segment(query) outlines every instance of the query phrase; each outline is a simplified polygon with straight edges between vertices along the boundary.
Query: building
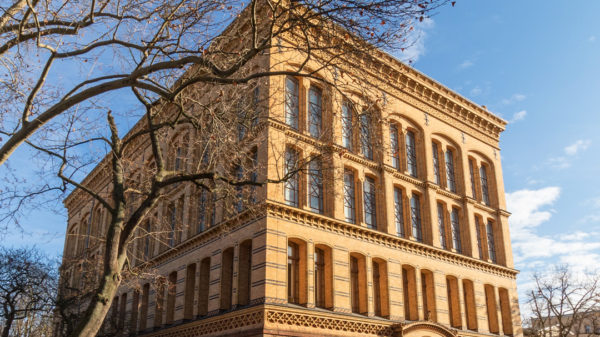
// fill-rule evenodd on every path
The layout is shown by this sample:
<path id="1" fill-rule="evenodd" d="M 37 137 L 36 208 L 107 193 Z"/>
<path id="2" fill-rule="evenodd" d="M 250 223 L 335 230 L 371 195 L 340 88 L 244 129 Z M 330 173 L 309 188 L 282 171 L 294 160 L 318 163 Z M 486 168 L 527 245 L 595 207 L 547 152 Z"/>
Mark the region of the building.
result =
<path id="1" fill-rule="evenodd" d="M 290 174 L 286 182 L 267 185 L 258 191 L 251 216 L 240 210 L 235 217 L 224 211 L 225 205 L 207 201 L 211 198 L 186 185 L 175 187 L 156 209 L 156 218 L 173 219 L 172 232 L 161 240 L 142 234 L 133 245 L 134 249 L 163 276 L 172 286 L 141 279 L 134 288 L 124 284 L 114 302 L 110 319 L 125 333 L 153 336 L 447 336 L 522 335 L 514 265 L 512 257 L 498 139 L 507 122 L 381 51 L 370 57 L 347 59 L 330 70 L 316 73 L 324 81 L 309 77 L 278 76 L 256 85 L 264 106 L 266 143 L 257 147 L 256 160 L 264 165 L 259 175 L 274 179 Z M 90 233 L 101 233 L 108 214 L 77 190 L 65 200 L 69 218 L 65 251 L 101 256 L 101 249 L 89 242 Z M 255 65 L 281 71 L 301 61 L 301 54 L 285 50 L 261 55 Z M 174 130 L 170 144 L 175 144 L 173 166 L 198 159 L 194 150 L 185 147 L 186 130 Z M 62 278 L 73 286 L 82 286 L 82 266 L 65 266 Z M 97 169 L 85 180 L 103 188 L 103 170 Z M 296 161 L 314 156 L 307 169 L 294 173 Z M 149 147 L 141 144 L 135 152 L 141 161 Z M 306 68 L 318 69 L 318 61 L 312 61 Z M 322 83 L 336 83 L 336 88 Z"/>
<path id="2" fill-rule="evenodd" d="M 573 314 L 563 314 L 559 317 L 553 316 L 538 318 L 531 318 L 529 322 L 529 327 L 524 330 L 524 335 L 535 337 L 561 337 L 566 336 L 581 337 L 590 337 L 600 335 L 600 312 L 593 310 L 581 312 L 574 316 Z"/>

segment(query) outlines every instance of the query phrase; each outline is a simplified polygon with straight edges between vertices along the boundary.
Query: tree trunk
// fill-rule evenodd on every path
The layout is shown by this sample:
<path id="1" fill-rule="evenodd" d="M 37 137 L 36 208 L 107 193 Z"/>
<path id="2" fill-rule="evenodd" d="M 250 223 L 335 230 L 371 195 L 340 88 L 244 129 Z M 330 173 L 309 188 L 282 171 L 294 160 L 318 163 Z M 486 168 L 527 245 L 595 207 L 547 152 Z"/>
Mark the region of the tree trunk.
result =
<path id="1" fill-rule="evenodd" d="M 12 324 L 14 320 L 14 314 L 9 314 L 7 318 L 6 317 L 5 325 L 2 332 L 2 337 L 9 337 L 9 332 Z"/>

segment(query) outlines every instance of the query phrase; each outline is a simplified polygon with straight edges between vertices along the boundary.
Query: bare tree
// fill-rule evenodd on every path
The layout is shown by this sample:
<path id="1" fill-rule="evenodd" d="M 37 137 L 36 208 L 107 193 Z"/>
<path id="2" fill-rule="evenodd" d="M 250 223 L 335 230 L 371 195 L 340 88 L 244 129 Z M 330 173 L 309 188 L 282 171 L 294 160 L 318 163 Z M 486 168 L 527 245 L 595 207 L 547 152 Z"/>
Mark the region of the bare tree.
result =
<path id="1" fill-rule="evenodd" d="M 596 273 L 574 274 L 568 266 L 560 266 L 545 274 L 538 273 L 533 276 L 534 288 L 529 292 L 526 300 L 532 316 L 529 320 L 530 325 L 529 329 L 531 335 L 544 337 L 593 336 L 600 335 L 600 276 Z"/>
<path id="2" fill-rule="evenodd" d="M 63 310 L 60 317 L 76 320 L 63 331 L 67 335 L 90 336 L 98 333 L 121 283 L 144 273 L 152 264 L 137 247 L 149 235 L 163 250 L 177 244 L 182 232 L 194 229 L 178 227 L 178 207 L 166 205 L 168 219 L 156 217 L 155 210 L 178 189 L 191 188 L 208 193 L 213 206 L 220 200 L 221 219 L 237 215 L 242 208 L 251 210 L 264 184 L 288 181 L 318 158 L 295 158 L 284 174 L 276 178 L 266 177 L 254 158 L 270 145 L 263 130 L 272 93 L 261 92 L 260 88 L 273 76 L 289 75 L 310 77 L 323 81 L 318 72 L 342 72 L 349 60 L 369 60 L 377 48 L 392 49 L 411 45 L 409 34 L 416 24 L 444 4 L 446 0 L 310 1 L 286 1 L 252 0 L 247 3 L 224 0 L 180 0 L 76 1 L 56 2 L 19 0 L 4 8 L 0 20 L 0 65 L 2 72 L 0 83 L 0 163 L 8 174 L 18 176 L 19 170 L 9 165 L 9 158 L 21 144 L 26 144 L 36 158 L 39 185 L 16 179 L 0 188 L 1 217 L 7 223 L 16 223 L 22 208 L 36 200 L 55 200 L 73 191 L 83 195 L 107 214 L 105 223 L 68 235 L 84 241 L 83 250 L 74 251 L 67 245 L 63 265 L 79 266 L 77 281 L 64 287 L 59 298 L 73 307 L 73 298 L 81 311 Z M 291 52 L 301 54 L 304 61 L 285 71 L 275 70 L 275 65 L 260 66 L 268 54 Z M 93 167 L 105 178 L 85 177 Z M 324 150 L 330 149 L 331 141 L 324 133 L 322 140 Z M 127 121 L 139 120 L 126 134 Z M 151 220 L 155 227 L 147 229 L 143 224 Z M 98 254 L 90 254 L 91 248 L 100 246 Z M 306 67 L 316 60 L 319 67 Z M 282 152 L 279 161 L 289 161 Z"/>
<path id="3" fill-rule="evenodd" d="M 0 326 L 2 326 L 2 337 L 17 336 L 49 336 L 56 294 L 57 276 L 54 264 L 39 251 L 33 248 L 10 249 L 6 248 L 0 248 L 0 301 L 2 305 L 0 317 Z"/>

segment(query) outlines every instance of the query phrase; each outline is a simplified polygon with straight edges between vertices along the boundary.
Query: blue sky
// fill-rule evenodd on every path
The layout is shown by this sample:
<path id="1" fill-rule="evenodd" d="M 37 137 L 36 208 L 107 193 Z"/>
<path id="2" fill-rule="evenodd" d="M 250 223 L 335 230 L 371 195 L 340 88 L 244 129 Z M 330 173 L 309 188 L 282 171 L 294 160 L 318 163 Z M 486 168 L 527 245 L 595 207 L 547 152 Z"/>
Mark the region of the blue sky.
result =
<path id="1" fill-rule="evenodd" d="M 598 268 L 600 257 L 600 133 L 600 24 L 598 17 L 600 1 L 563 2 L 525 1 L 489 1 L 459 0 L 454 8 L 446 7 L 419 28 L 421 40 L 404 55 L 413 59 L 414 67 L 477 103 L 481 104 L 510 122 L 501 138 L 501 151 L 508 210 L 513 213 L 510 220 L 516 267 L 522 271 L 518 280 L 521 292 L 528 287 L 531 272 L 545 269 L 550 264 L 570 263 L 577 270 Z"/>
<path id="2" fill-rule="evenodd" d="M 575 2 L 517 1 L 490 1 L 458 0 L 455 7 L 444 7 L 433 18 L 422 23 L 418 29 L 420 40 L 405 52 L 403 57 L 413 59 L 414 67 L 511 122 L 501 137 L 503 169 L 509 211 L 513 213 L 510 220 L 516 267 L 522 271 L 518 281 L 521 293 L 528 286 L 530 273 L 556 263 L 570 263 L 580 270 L 597 267 L 600 256 L 600 131 L 600 24 L 597 16 L 600 11 L 600 2 L 591 0 Z M 62 251 L 66 219 L 64 215 L 41 210 L 30 214 L 23 222 L 27 224 L 25 236 L 15 232 L 4 238 L 4 245 L 34 244 L 53 255 Z M 17 156 L 11 162 L 16 167 L 28 167 L 25 156 Z"/>

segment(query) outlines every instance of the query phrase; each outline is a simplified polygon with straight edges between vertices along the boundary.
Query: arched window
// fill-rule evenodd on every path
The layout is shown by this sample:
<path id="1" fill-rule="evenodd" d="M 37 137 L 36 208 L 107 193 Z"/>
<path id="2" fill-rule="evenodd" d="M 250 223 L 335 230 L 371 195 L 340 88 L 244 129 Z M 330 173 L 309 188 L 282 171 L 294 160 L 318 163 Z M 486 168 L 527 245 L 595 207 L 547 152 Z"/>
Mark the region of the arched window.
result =
<path id="1" fill-rule="evenodd" d="M 150 284 L 146 283 L 142 288 L 142 294 L 140 312 L 140 318 L 139 331 L 141 331 L 145 330 L 147 326 L 148 314 L 149 298 L 150 288 Z"/>
<path id="2" fill-rule="evenodd" d="M 309 108 L 308 129 L 309 133 L 312 137 L 319 138 L 322 132 L 322 93 L 320 89 L 311 85 L 309 92 Z"/>
<path id="3" fill-rule="evenodd" d="M 295 129 L 298 129 L 299 109 L 299 84 L 297 79 L 287 76 L 285 83 L 285 120 L 286 124 Z"/>
<path id="4" fill-rule="evenodd" d="M 250 304 L 251 294 L 251 289 L 252 279 L 251 275 L 252 271 L 252 240 L 246 240 L 240 244 L 239 249 L 239 260 L 238 264 L 239 268 L 238 277 L 238 304 L 242 306 Z"/>
<path id="5" fill-rule="evenodd" d="M 325 253 L 323 249 L 315 247 L 314 258 L 314 285 L 315 305 L 316 307 L 325 308 L 326 306 L 325 300 L 326 294 L 326 288 L 325 284 L 326 280 L 325 269 L 326 265 L 325 260 Z"/>
<path id="6" fill-rule="evenodd" d="M 446 167 L 446 174 L 447 186 L 450 191 L 456 193 L 457 189 L 456 188 L 456 182 L 454 162 L 454 153 L 449 147 L 446 151 L 445 155 Z"/>
<path id="7" fill-rule="evenodd" d="M 490 205 L 489 187 L 488 184 L 488 169 L 485 164 L 482 164 L 480 168 L 481 189 L 483 202 L 487 205 Z"/>
<path id="8" fill-rule="evenodd" d="M 400 170 L 400 153 L 399 132 L 397 124 L 391 123 L 390 126 L 390 144 L 391 164 L 395 169 Z"/>
<path id="9" fill-rule="evenodd" d="M 511 313 L 510 304 L 510 300 L 508 290 L 504 288 L 498 288 L 499 293 L 500 307 L 501 308 L 502 322 L 503 331 L 504 335 L 509 335 L 509 336 L 513 335 L 513 327 Z"/>
<path id="10" fill-rule="evenodd" d="M 412 130 L 408 130 L 405 137 L 406 139 L 405 143 L 406 145 L 406 152 L 407 170 L 410 175 L 414 177 L 418 177 L 417 166 L 417 158 L 416 143 L 415 134 Z"/>
<path id="11" fill-rule="evenodd" d="M 381 317 L 389 317 L 389 307 L 387 271 L 387 265 L 385 261 L 381 259 L 373 259 L 372 264 L 373 290 L 374 312 L 375 315 Z"/>
<path id="12" fill-rule="evenodd" d="M 451 215 L 450 213 L 451 227 L 452 243 L 453 247 L 458 253 L 462 253 L 461 236 L 461 230 L 459 212 L 457 208 L 452 208 Z"/>
<path id="13" fill-rule="evenodd" d="M 485 291 L 486 304 L 488 319 L 489 329 L 490 333 L 498 334 L 499 332 L 498 318 L 497 311 L 497 307 L 494 286 L 487 284 L 483 286 Z"/>
<path id="14" fill-rule="evenodd" d="M 198 293 L 198 315 L 201 316 L 207 315 L 208 311 L 209 294 L 210 276 L 210 256 L 202 260 L 200 264 L 199 286 Z"/>
<path id="15" fill-rule="evenodd" d="M 419 195 L 413 193 L 413 194 L 410 200 L 411 212 L 411 221 L 412 235 L 417 241 L 422 242 L 423 240 L 422 232 L 421 215 L 421 211 L 420 200 Z"/>
<path id="16" fill-rule="evenodd" d="M 471 188 L 472 198 L 476 200 L 478 200 L 477 189 L 477 184 L 476 186 L 477 179 L 475 175 L 476 173 L 475 169 L 476 165 L 474 159 L 470 157 L 469 158 L 469 170 L 470 176 Z"/>
<path id="17" fill-rule="evenodd" d="M 323 213 L 323 184 L 322 167 L 321 160 L 317 158 L 311 160 L 309 164 L 308 176 L 308 180 L 309 208 L 314 212 L 319 213 Z"/>
<path id="18" fill-rule="evenodd" d="M 352 152 L 354 148 L 353 143 L 354 136 L 353 135 L 353 108 L 352 103 L 346 100 L 342 104 L 342 112 L 341 116 L 342 128 L 342 146 Z"/>
<path id="19" fill-rule="evenodd" d="M 234 253 L 233 248 L 228 248 L 223 251 L 222 255 L 221 268 L 221 277 L 220 310 L 230 310 L 232 303 L 233 272 L 233 263 Z"/>
<path id="20" fill-rule="evenodd" d="M 162 324 L 163 320 L 164 298 L 165 286 L 163 281 L 161 280 L 157 287 L 156 292 L 155 306 L 154 317 L 154 327 L 160 327 Z"/>
<path id="21" fill-rule="evenodd" d="M 450 326 L 457 328 L 462 328 L 462 324 L 460 304 L 459 297 L 458 285 L 458 281 L 456 277 L 450 276 L 446 276 L 447 293 L 447 297 L 448 307 L 450 318 Z"/>
<path id="22" fill-rule="evenodd" d="M 415 268 L 411 266 L 407 265 L 403 265 L 402 268 L 403 295 L 404 313 L 405 319 L 414 321 L 419 319 L 418 318 L 417 287 L 416 282 L 416 275 Z"/>
<path id="23" fill-rule="evenodd" d="M 438 143 L 432 141 L 433 166 L 434 172 L 434 180 L 435 184 L 440 185 L 441 185 L 441 175 L 440 162 L 439 158 L 440 156 L 439 152 L 441 147 L 438 146 Z"/>
<path id="24" fill-rule="evenodd" d="M 435 298 L 435 285 L 432 272 L 428 270 L 421 270 L 421 289 L 423 301 L 423 316 L 426 320 L 430 320 L 437 323 L 436 299 Z"/>
<path id="25" fill-rule="evenodd" d="M 467 329 L 477 331 L 477 320 L 476 307 L 474 287 L 473 282 L 465 279 L 463 282 L 463 289 L 465 312 L 467 327 Z"/>
<path id="26" fill-rule="evenodd" d="M 482 224 L 479 216 L 475 215 L 475 226 L 477 239 L 478 251 L 480 259 L 485 259 L 483 244 L 484 239 L 482 235 L 483 232 L 484 234 L 484 231 L 482 231 Z"/>
<path id="27" fill-rule="evenodd" d="M 191 263 L 193 264 L 188 265 L 186 269 L 186 276 L 184 298 L 185 303 L 184 304 L 184 319 L 189 320 L 193 319 L 193 310 L 194 296 L 196 276 L 196 263 Z"/>
<path id="28" fill-rule="evenodd" d="M 488 219 L 488 221 L 486 227 L 487 239 L 488 253 L 489 259 L 494 263 L 498 262 L 497 261 L 496 256 L 496 252 L 494 234 L 493 225 L 492 221 Z"/>
<path id="29" fill-rule="evenodd" d="M 174 321 L 175 308 L 175 304 L 177 288 L 177 271 L 173 271 L 173 272 L 169 274 L 168 281 L 167 296 L 166 319 L 166 324 L 172 324 Z"/>
<path id="30" fill-rule="evenodd" d="M 438 225 L 440 240 L 441 247 L 444 249 L 447 249 L 446 234 L 446 218 L 445 214 L 446 214 L 444 205 L 438 201 L 437 205 L 438 221 Z"/>
<path id="31" fill-rule="evenodd" d="M 343 194 L 344 210 L 344 214 L 346 222 L 355 223 L 356 221 L 356 215 L 355 192 L 355 180 L 353 171 L 346 169 L 344 172 L 344 179 Z"/>
<path id="32" fill-rule="evenodd" d="M 299 177 L 296 171 L 299 158 L 298 153 L 294 149 L 288 148 L 285 153 L 284 175 L 287 179 L 284 184 L 284 199 L 287 204 L 294 207 L 299 207 Z"/>
<path id="33" fill-rule="evenodd" d="M 376 193 L 375 180 L 370 177 L 365 177 L 363 189 L 364 211 L 364 221 L 368 228 L 377 229 L 377 223 L 376 200 Z"/>
<path id="34" fill-rule="evenodd" d="M 300 274 L 299 276 L 300 270 L 300 255 L 298 244 L 292 242 L 288 242 L 287 252 L 288 264 L 288 302 L 298 304 L 299 302 L 300 290 L 299 292 Z"/>
<path id="35" fill-rule="evenodd" d="M 139 290 L 135 289 L 133 292 L 132 305 L 131 310 L 131 314 L 129 324 L 129 332 L 133 332 L 137 331 L 138 323 L 138 316 L 140 300 L 140 295 Z"/>
<path id="36" fill-rule="evenodd" d="M 371 119 L 367 112 L 363 112 L 360 116 L 360 140 L 361 152 L 364 157 L 371 160 L 373 159 L 372 138 L 372 132 L 371 127 L 372 129 Z"/>
<path id="37" fill-rule="evenodd" d="M 394 187 L 394 217 L 396 228 L 397 235 L 401 237 L 405 237 L 404 222 L 404 198 L 403 194 L 402 189 L 398 187 Z"/>
<path id="38" fill-rule="evenodd" d="M 350 256 L 350 271 L 351 295 L 350 293 L 351 301 L 351 308 L 353 313 L 364 314 L 368 314 L 367 299 L 367 290 L 366 267 L 366 259 L 363 254 L 353 253 Z"/>

